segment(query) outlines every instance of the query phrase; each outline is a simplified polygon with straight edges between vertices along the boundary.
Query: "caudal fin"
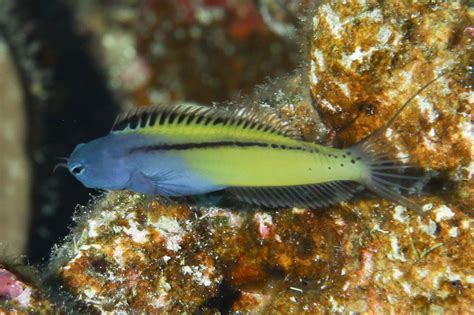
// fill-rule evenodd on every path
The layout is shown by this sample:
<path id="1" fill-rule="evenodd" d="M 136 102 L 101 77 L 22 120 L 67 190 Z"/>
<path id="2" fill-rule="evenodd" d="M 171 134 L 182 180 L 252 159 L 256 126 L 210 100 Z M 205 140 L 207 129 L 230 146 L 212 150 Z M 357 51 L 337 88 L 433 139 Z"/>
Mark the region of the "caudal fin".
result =
<path id="1" fill-rule="evenodd" d="M 389 154 L 376 150 L 375 143 L 371 141 L 372 139 L 366 139 L 369 141 L 363 141 L 351 148 L 352 151 L 363 160 L 366 167 L 363 176 L 360 181 L 364 186 L 381 197 L 404 206 L 407 208 L 422 214 L 422 208 L 415 202 L 403 195 L 419 191 L 426 176 L 421 176 L 407 175 L 406 170 L 413 167 L 402 163 L 405 157 L 390 158 Z"/>
<path id="2" fill-rule="evenodd" d="M 445 71 L 434 78 L 423 86 L 403 104 L 386 124 L 352 147 L 351 150 L 353 151 L 364 160 L 366 166 L 365 173 L 360 181 L 364 185 L 369 189 L 379 195 L 387 199 L 402 205 L 417 212 L 422 213 L 422 209 L 419 205 L 402 195 L 402 193 L 412 192 L 417 185 L 422 183 L 424 176 L 412 176 L 406 175 L 403 171 L 411 166 L 402 164 L 403 157 L 390 158 L 389 149 L 387 146 L 382 146 L 382 149 L 376 147 L 380 144 L 380 138 L 400 115 L 401 113 L 413 100 L 433 83 L 449 71 Z"/>

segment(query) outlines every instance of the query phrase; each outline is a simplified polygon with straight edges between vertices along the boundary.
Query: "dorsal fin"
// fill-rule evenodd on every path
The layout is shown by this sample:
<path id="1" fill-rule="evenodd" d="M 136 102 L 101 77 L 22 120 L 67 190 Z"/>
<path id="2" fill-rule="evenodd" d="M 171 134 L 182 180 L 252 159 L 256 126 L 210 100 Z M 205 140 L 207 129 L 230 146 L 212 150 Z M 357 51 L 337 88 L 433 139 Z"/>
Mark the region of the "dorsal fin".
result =
<path id="1" fill-rule="evenodd" d="M 212 109 L 200 106 L 188 104 L 181 104 L 177 105 L 166 105 L 168 106 L 153 105 L 142 107 L 128 112 L 117 117 L 111 130 L 111 132 L 119 132 L 127 130 L 133 130 L 146 127 L 153 127 L 161 125 L 174 123 L 178 117 L 185 117 L 186 115 L 193 116 L 201 121 L 202 121 Z"/>
<path id="2" fill-rule="evenodd" d="M 174 105 L 160 106 L 156 105 L 143 107 L 118 116 L 112 128 L 111 133 L 119 133 L 142 128 L 157 128 L 168 125 L 193 125 L 212 126 L 219 125 L 238 128 L 259 130 L 265 132 L 278 134 L 297 139 L 301 139 L 301 135 L 299 131 L 280 119 L 273 113 L 262 113 L 253 108 L 236 108 L 220 109 L 190 104 L 180 104 Z"/>

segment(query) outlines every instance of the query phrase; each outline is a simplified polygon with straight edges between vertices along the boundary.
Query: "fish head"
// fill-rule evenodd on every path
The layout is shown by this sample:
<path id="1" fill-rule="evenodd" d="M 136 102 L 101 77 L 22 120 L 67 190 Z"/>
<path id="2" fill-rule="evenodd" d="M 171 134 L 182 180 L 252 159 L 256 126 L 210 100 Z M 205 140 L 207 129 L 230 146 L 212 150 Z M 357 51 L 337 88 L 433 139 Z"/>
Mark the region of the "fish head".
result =
<path id="1" fill-rule="evenodd" d="M 67 163 L 67 167 L 70 173 L 86 187 L 91 188 L 113 190 L 123 189 L 127 188 L 130 178 L 130 172 L 123 158 L 119 155 L 116 147 L 114 147 L 107 137 L 103 137 L 90 142 L 77 145 L 70 156 Z"/>

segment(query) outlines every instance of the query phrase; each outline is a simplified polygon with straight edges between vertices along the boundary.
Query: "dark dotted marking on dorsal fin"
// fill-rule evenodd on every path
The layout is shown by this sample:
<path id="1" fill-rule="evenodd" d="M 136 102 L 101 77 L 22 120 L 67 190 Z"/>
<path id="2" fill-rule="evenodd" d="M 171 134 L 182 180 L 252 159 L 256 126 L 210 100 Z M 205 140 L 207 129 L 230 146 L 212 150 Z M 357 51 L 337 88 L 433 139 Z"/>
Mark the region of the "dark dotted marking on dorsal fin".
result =
<path id="1" fill-rule="evenodd" d="M 145 128 L 169 125 L 180 125 L 225 126 L 276 134 L 298 139 L 301 139 L 301 133 L 280 119 L 273 113 L 260 113 L 257 108 L 249 108 L 219 109 L 195 105 L 182 104 L 180 105 L 158 106 L 148 106 L 132 111 L 117 118 L 111 132 L 122 132 L 130 129 Z"/>
<path id="2" fill-rule="evenodd" d="M 132 129 L 136 129 L 138 127 L 140 120 L 140 119 L 137 115 L 133 115 L 130 119 L 129 128 Z"/>
<path id="3" fill-rule="evenodd" d="M 160 114 L 159 125 L 165 125 L 165 123 L 168 117 L 167 115 L 169 115 L 165 112 L 163 112 Z"/>
<path id="4" fill-rule="evenodd" d="M 173 124 L 175 119 L 178 117 L 178 113 L 174 112 L 170 112 L 168 116 L 168 122 L 169 124 Z"/>
<path id="5" fill-rule="evenodd" d="M 190 114 L 187 120 L 186 121 L 186 125 L 190 125 L 194 120 L 196 117 L 196 115 L 194 114 Z M 185 117 L 184 114 L 183 117 Z"/>
<path id="6" fill-rule="evenodd" d="M 114 132 L 119 132 L 128 129 L 134 129 L 139 126 L 141 128 L 160 126 L 173 123 L 180 124 L 184 122 L 191 123 L 192 120 L 210 110 L 210 109 L 192 105 L 176 105 L 172 106 L 151 106 L 143 107 L 125 114 L 121 115 L 117 118 L 111 131 Z M 190 113 L 189 116 L 186 114 Z"/>
<path id="7" fill-rule="evenodd" d="M 183 122 L 186 118 L 190 118 L 187 116 L 182 114 L 178 117 L 177 124 L 179 124 L 183 123 Z"/>
<path id="8" fill-rule="evenodd" d="M 204 125 L 206 126 L 209 125 L 212 120 L 212 118 L 210 117 L 206 117 L 204 121 Z"/>
<path id="9" fill-rule="evenodd" d="M 202 115 L 198 117 L 196 121 L 196 124 L 200 124 L 204 119 L 205 117 Z"/>
<path id="10" fill-rule="evenodd" d="M 150 113 L 146 113 L 145 111 L 140 119 L 140 124 L 138 125 L 142 128 L 146 127 L 148 123 L 149 119 Z"/>
<path id="11" fill-rule="evenodd" d="M 112 131 L 116 131 L 123 130 L 127 128 L 129 124 L 129 121 L 120 121 L 122 122 L 115 123 L 112 129 Z"/>
<path id="12" fill-rule="evenodd" d="M 217 118 L 213 119 L 213 125 L 216 125 L 221 124 L 226 125 L 227 122 L 225 118 L 219 117 L 215 117 Z"/>
<path id="13" fill-rule="evenodd" d="M 159 115 L 160 114 L 156 112 L 152 112 L 150 116 L 149 125 L 151 126 L 155 125 L 156 122 Z"/>

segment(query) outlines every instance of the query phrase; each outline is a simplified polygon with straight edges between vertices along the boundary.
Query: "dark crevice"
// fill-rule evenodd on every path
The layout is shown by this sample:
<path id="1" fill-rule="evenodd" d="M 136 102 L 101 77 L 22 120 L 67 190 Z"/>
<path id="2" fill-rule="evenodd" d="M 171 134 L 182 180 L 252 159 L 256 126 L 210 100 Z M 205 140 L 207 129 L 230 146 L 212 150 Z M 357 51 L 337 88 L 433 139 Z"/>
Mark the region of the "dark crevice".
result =
<path id="1" fill-rule="evenodd" d="M 235 289 L 229 284 L 225 280 L 220 286 L 217 295 L 213 297 L 207 301 L 201 306 L 200 310 L 195 313 L 200 314 L 207 313 L 206 311 L 210 309 L 213 310 L 218 310 L 222 314 L 231 314 L 232 306 L 241 296 L 241 292 Z"/>
<path id="2" fill-rule="evenodd" d="M 73 211 L 78 203 L 86 203 L 89 198 L 89 192 L 68 174 L 59 172 L 53 174 L 53 167 L 58 162 L 57 157 L 68 156 L 76 145 L 107 133 L 112 125 L 117 109 L 100 68 L 88 52 L 88 39 L 78 34 L 73 16 L 65 2 L 57 0 L 6 0 L 4 4 L 8 12 L 3 12 L 0 18 L 0 31 L 8 45 L 18 71 L 24 94 L 27 117 L 27 152 L 31 161 L 32 179 L 30 227 L 28 250 L 27 255 L 32 263 L 37 263 L 49 256 L 52 246 L 67 234 Z"/>

